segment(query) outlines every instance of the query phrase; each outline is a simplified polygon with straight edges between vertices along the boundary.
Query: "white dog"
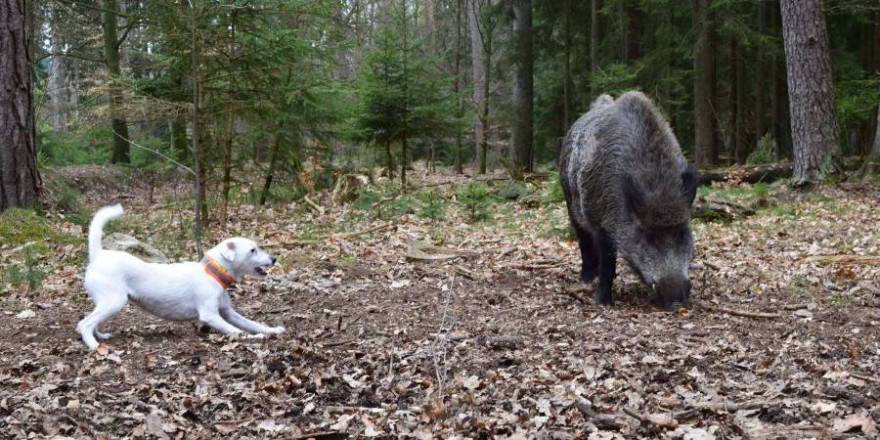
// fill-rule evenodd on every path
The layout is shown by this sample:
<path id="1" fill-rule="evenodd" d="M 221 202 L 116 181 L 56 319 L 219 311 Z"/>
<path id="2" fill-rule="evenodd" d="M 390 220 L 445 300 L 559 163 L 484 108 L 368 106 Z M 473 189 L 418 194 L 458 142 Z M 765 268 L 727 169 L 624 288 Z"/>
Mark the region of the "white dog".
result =
<path id="1" fill-rule="evenodd" d="M 259 335 L 284 333 L 284 327 L 268 327 L 243 317 L 232 308 L 226 289 L 240 277 L 246 275 L 262 278 L 266 276 L 266 269 L 275 263 L 276 258 L 261 250 L 253 241 L 242 238 L 227 239 L 208 251 L 201 263 L 191 262 L 168 264 L 147 263 L 128 253 L 102 249 L 102 230 L 107 222 L 120 217 L 124 212 L 122 206 L 118 204 L 100 209 L 92 220 L 88 238 L 89 262 L 83 282 L 95 305 L 94 311 L 78 323 L 77 328 L 89 349 L 95 349 L 98 345 L 96 338 L 107 339 L 110 335 L 99 331 L 98 326 L 123 308 L 129 299 L 147 311 L 164 319 L 179 321 L 196 319 L 225 334 L 247 332 Z"/>

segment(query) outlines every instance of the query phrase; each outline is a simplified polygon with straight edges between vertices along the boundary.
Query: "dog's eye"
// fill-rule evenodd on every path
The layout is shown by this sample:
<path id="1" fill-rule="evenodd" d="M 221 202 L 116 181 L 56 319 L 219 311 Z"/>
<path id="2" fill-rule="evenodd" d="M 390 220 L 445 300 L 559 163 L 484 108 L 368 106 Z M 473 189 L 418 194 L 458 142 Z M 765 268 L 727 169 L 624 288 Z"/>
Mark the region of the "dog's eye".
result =
<path id="1" fill-rule="evenodd" d="M 250 252 L 252 253 L 255 253 L 256 249 L 254 248 L 252 249 L 251 250 Z"/>

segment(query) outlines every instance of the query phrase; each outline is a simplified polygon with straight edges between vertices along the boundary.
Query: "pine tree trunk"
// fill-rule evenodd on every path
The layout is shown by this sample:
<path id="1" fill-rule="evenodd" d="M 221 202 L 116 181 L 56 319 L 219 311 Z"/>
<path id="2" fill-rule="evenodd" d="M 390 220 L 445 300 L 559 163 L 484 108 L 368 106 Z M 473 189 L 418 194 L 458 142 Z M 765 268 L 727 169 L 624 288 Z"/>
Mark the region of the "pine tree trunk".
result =
<path id="1" fill-rule="evenodd" d="M 572 90 L 571 71 L 571 46 L 572 42 L 571 31 L 571 22 L 570 18 L 571 12 L 571 0 L 564 0 L 563 13 L 563 131 L 567 131 L 572 122 L 571 117 Z"/>
<path id="2" fill-rule="evenodd" d="M 130 163 L 130 149 L 128 141 L 129 137 L 126 119 L 122 111 L 123 101 L 123 96 L 121 88 L 121 70 L 119 58 L 119 44 L 117 34 L 117 5 L 116 0 L 104 0 L 103 9 L 103 35 L 105 60 L 108 71 L 110 84 L 109 89 L 112 120 L 112 125 L 114 144 L 111 163 Z"/>
<path id="3" fill-rule="evenodd" d="M 199 139 L 200 133 L 199 115 L 200 105 L 200 72 L 198 59 L 199 49 L 197 34 L 197 15 L 194 5 L 190 2 L 190 27 L 191 39 L 190 52 L 193 95 L 192 109 L 192 150 L 194 158 L 195 189 L 194 214 L 194 232 L 197 250 L 198 259 L 203 258 L 203 252 L 201 240 L 201 231 L 203 219 L 202 213 L 204 194 L 204 176 L 202 164 L 202 157 Z"/>
<path id="4" fill-rule="evenodd" d="M 455 41 L 454 57 L 455 59 L 455 72 L 454 93 L 457 101 L 456 110 L 456 119 L 460 122 L 464 113 L 464 100 L 461 94 L 461 48 L 462 24 L 463 0 L 456 0 Z M 456 130 L 454 158 L 454 169 L 457 174 L 463 174 L 462 129 Z"/>
<path id="5" fill-rule="evenodd" d="M 756 142 L 747 136 L 746 127 L 746 79 L 744 58 L 742 45 L 738 44 L 736 50 L 736 61 L 735 69 L 737 80 L 736 86 L 734 92 L 736 96 L 737 105 L 735 110 L 736 114 L 736 124 L 734 128 L 736 135 L 735 151 L 737 155 L 736 158 L 737 163 L 745 163 L 751 153 Z"/>
<path id="6" fill-rule="evenodd" d="M 794 173 L 793 178 L 795 185 L 808 185 L 819 181 L 821 171 L 832 173 L 839 169 L 839 133 L 834 104 L 834 87 L 830 62 L 828 34 L 821 0 L 781 0 L 782 23 L 787 71 L 794 156 Z"/>
<path id="7" fill-rule="evenodd" d="M 234 133 L 235 79 L 235 12 L 234 10 L 229 13 L 229 23 L 230 41 L 229 45 L 230 55 L 228 93 L 228 99 L 226 109 L 226 131 L 224 139 L 223 176 L 223 182 L 222 195 L 223 199 L 222 218 L 222 225 L 225 227 L 227 223 L 229 199 L 231 185 L 232 152 Z"/>
<path id="8" fill-rule="evenodd" d="M 765 60 L 766 59 L 764 43 L 760 41 L 756 43 L 755 68 L 755 135 L 758 140 L 764 137 L 767 130 L 766 117 L 767 87 L 765 81 L 766 69 L 767 71 Z M 762 38 L 767 32 L 768 12 L 768 8 L 772 6 L 767 2 L 758 2 L 758 33 Z"/>
<path id="9" fill-rule="evenodd" d="M 480 161 L 483 136 L 485 129 L 483 121 L 482 112 L 487 96 L 486 83 L 485 79 L 486 77 L 482 36 L 479 27 L 480 14 L 478 0 L 465 0 L 468 4 L 468 15 L 470 31 L 472 58 L 473 87 L 474 117 L 474 136 L 475 156 Z"/>
<path id="10" fill-rule="evenodd" d="M 393 181 L 394 177 L 394 171 L 396 166 L 393 157 L 391 147 L 391 143 L 390 139 L 385 141 L 386 163 L 388 171 L 388 175 L 389 181 Z"/>
<path id="11" fill-rule="evenodd" d="M 41 190 L 41 181 L 36 165 L 36 158 L 33 89 L 31 70 L 31 57 L 29 43 L 31 36 L 26 24 L 26 0 L 0 0 L 0 83 L 0 145 L 0 211 L 13 207 L 32 207 L 37 203 Z"/>
<path id="12" fill-rule="evenodd" d="M 263 187 L 259 201 L 259 205 L 264 206 L 267 200 L 274 177 L 274 173 L 280 153 L 281 139 L 281 123 L 278 124 L 278 129 L 275 136 L 275 141 L 273 144 L 270 155 L 270 162 L 266 174 Z"/>
<path id="13" fill-rule="evenodd" d="M 714 91 L 714 56 L 711 43 L 711 33 L 712 25 L 708 8 L 712 0 L 694 0 L 694 27 L 697 33 L 697 38 L 694 50 L 694 67 L 695 71 L 694 92 L 695 157 L 698 167 L 708 167 L 713 165 L 717 154 L 715 150 L 715 120 L 712 102 Z"/>
<path id="14" fill-rule="evenodd" d="M 513 97 L 514 115 L 511 128 L 511 144 L 513 152 L 514 166 L 516 173 L 532 171 L 533 137 L 533 69 L 532 8 L 530 0 L 514 0 L 512 5 L 514 14 L 513 31 L 515 57 L 513 65 Z"/>
<path id="15" fill-rule="evenodd" d="M 867 159 L 867 169 L 868 173 L 875 174 L 880 172 L 880 105 L 878 105 L 875 122 L 875 130 L 872 149 Z"/>
<path id="16" fill-rule="evenodd" d="M 739 54 L 738 44 L 735 37 L 730 37 L 729 50 L 730 59 L 729 64 L 729 90 L 728 94 L 729 100 L 729 123 L 728 130 L 730 138 L 729 148 L 734 152 L 734 156 L 736 163 L 743 163 L 739 149 L 739 134 L 737 130 L 738 122 L 738 105 L 737 84 L 739 79 L 737 75 L 738 74 Z"/>
<path id="17" fill-rule="evenodd" d="M 189 154 L 189 150 L 186 131 L 186 117 L 185 113 L 181 111 L 173 119 L 171 128 L 173 149 L 177 154 L 177 158 L 179 162 L 184 163 L 188 160 Z"/>

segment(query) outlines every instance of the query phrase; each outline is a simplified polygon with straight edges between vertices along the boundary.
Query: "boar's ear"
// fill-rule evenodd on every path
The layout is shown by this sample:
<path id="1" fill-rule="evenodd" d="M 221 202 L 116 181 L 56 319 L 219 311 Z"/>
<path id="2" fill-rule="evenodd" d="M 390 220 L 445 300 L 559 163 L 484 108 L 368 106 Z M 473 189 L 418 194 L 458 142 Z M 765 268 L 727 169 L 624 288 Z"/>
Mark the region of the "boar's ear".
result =
<path id="1" fill-rule="evenodd" d="M 688 202 L 688 206 L 692 204 L 695 198 L 699 181 L 699 173 L 696 167 L 692 164 L 688 164 L 685 170 L 682 174 L 682 192 L 685 196 Z"/>
<path id="2" fill-rule="evenodd" d="M 624 205 L 626 210 L 638 216 L 639 209 L 643 203 L 644 199 L 643 195 L 638 188 L 631 174 L 625 174 L 622 179 L 622 188 L 624 199 Z"/>

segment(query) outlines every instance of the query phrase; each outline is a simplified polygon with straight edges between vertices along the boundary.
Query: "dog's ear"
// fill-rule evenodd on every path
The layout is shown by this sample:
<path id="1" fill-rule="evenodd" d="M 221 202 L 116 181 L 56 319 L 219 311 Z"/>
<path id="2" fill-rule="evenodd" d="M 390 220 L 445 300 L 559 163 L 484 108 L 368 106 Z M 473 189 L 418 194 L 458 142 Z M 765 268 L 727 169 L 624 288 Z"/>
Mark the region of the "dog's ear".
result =
<path id="1" fill-rule="evenodd" d="M 236 253 L 235 250 L 236 247 L 234 242 L 230 241 L 226 243 L 226 249 L 221 249 L 220 254 L 226 259 L 231 262 L 234 262 Z"/>

